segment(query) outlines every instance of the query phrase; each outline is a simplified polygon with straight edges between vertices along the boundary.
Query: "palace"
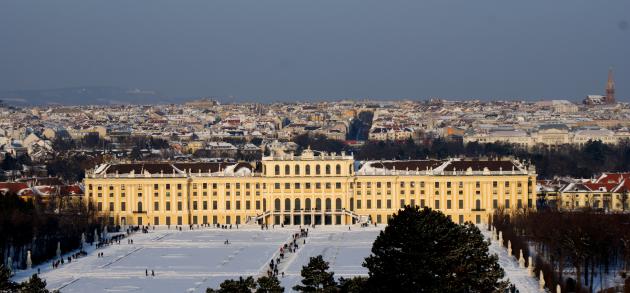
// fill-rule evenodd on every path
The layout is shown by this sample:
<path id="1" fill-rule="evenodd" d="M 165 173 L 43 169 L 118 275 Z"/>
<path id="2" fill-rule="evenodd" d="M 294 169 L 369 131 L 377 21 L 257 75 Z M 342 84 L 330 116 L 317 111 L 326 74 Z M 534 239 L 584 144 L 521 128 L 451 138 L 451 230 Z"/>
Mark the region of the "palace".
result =
<path id="1" fill-rule="evenodd" d="M 353 155 L 320 153 L 307 149 L 299 156 L 279 152 L 253 163 L 210 163 L 206 162 L 186 163 L 175 162 L 157 163 L 104 164 L 86 172 L 85 185 L 85 198 L 111 225 L 177 225 L 200 224 L 237 224 L 340 225 L 362 222 L 385 223 L 390 216 L 406 205 L 426 206 L 441 211 L 459 223 L 470 221 L 476 223 L 486 222 L 488 215 L 498 208 L 512 209 L 535 208 L 536 173 L 533 166 L 510 160 L 471 160 L 451 159 L 447 160 L 355 161 Z"/>

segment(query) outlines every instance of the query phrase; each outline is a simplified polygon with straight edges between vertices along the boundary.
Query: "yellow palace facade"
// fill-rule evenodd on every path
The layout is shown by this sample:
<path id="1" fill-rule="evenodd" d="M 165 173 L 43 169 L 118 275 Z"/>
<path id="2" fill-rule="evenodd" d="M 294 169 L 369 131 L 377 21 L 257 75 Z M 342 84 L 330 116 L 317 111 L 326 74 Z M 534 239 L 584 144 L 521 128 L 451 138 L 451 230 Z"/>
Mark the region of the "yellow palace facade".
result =
<path id="1" fill-rule="evenodd" d="M 457 222 L 486 222 L 488 214 L 500 207 L 507 209 L 535 208 L 535 195 L 536 175 L 533 168 L 517 161 L 461 160 L 355 161 L 351 154 L 316 154 L 308 148 L 300 156 L 278 153 L 253 163 L 182 163 L 176 162 L 154 163 L 104 164 L 86 172 L 85 185 L 85 196 L 91 207 L 110 224 L 119 225 L 253 224 L 322 225 L 344 225 L 362 222 L 385 223 L 390 216 L 406 205 L 426 206 L 443 212 Z"/>

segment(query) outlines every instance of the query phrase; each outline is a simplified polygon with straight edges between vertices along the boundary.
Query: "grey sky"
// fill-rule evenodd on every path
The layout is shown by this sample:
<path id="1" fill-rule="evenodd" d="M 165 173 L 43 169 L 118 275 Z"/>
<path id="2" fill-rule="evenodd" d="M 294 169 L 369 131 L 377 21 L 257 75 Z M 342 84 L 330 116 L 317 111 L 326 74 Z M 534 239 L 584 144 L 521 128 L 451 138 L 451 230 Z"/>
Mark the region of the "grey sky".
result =
<path id="1" fill-rule="evenodd" d="M 420 98 L 435 96 L 450 98 L 560 98 L 581 99 L 587 94 L 603 94 L 608 66 L 615 68 L 618 98 L 630 97 L 630 0 L 529 0 L 525 1 L 445 0 L 384 1 L 380 0 L 351 0 L 285 1 L 267 0 L 177 1 L 173 0 L 129 1 L 51 1 L 1 0 L 0 5 L 0 90 L 36 89 L 96 85 L 151 89 L 169 96 L 235 96 L 263 101 L 329 97 Z"/>

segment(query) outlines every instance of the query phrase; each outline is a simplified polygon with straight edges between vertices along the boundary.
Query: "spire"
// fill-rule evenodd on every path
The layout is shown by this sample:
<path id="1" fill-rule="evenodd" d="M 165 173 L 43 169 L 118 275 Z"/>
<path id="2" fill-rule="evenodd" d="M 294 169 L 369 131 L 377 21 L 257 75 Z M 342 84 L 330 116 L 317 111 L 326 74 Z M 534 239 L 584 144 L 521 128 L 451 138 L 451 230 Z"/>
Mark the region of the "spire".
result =
<path id="1" fill-rule="evenodd" d="M 608 74 L 608 78 L 606 88 L 606 96 L 605 103 L 608 104 L 614 104 L 615 102 L 615 89 L 612 66 L 609 70 Z"/>

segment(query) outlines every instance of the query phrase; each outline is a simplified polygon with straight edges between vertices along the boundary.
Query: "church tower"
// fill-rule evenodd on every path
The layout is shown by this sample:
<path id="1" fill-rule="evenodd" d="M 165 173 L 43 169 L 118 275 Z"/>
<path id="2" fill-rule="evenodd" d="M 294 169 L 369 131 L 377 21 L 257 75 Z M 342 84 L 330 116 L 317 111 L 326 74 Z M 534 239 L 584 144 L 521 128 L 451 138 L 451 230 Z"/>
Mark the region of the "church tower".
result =
<path id="1" fill-rule="evenodd" d="M 614 85 L 613 72 L 611 67 L 609 70 L 607 83 L 606 87 L 606 91 L 605 104 L 614 104 L 615 102 L 615 89 Z"/>

